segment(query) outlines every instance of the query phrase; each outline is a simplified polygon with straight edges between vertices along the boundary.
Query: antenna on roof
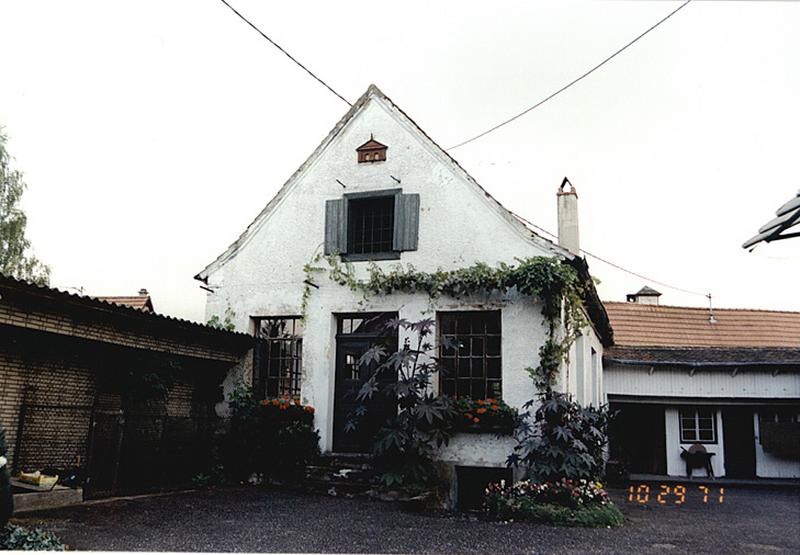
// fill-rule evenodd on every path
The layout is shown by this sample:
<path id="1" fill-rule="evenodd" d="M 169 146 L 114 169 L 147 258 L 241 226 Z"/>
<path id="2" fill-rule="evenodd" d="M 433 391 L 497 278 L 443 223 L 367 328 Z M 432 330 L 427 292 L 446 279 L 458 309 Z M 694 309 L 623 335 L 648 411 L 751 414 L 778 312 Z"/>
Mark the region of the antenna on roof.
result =
<path id="1" fill-rule="evenodd" d="M 712 299 L 712 295 L 710 292 L 705 295 L 708 299 L 709 303 L 709 322 L 710 324 L 714 324 L 718 321 L 714 315 L 713 310 Z"/>

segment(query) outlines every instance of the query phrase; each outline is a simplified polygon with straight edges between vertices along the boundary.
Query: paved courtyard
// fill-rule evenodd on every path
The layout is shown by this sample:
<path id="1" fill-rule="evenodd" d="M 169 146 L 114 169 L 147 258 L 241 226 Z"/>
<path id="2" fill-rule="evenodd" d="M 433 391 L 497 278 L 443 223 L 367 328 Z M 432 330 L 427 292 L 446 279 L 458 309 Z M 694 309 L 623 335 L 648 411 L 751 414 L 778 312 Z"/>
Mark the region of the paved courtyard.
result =
<path id="1" fill-rule="evenodd" d="M 720 505 L 716 489 L 709 490 L 707 503 L 703 503 L 704 491 L 687 491 L 683 504 L 674 504 L 681 499 L 673 494 L 661 497 L 665 504 L 659 504 L 655 494 L 639 493 L 639 502 L 629 503 L 627 492 L 618 489 L 611 494 L 628 518 L 627 526 L 616 529 L 577 529 L 522 523 L 498 523 L 447 514 L 406 512 L 398 504 L 249 488 L 123 500 L 50 511 L 16 519 L 19 524 L 44 527 L 56 533 L 74 550 L 101 550 L 293 552 L 460 553 L 644 553 L 668 551 L 678 553 L 800 553 L 800 497 L 796 492 L 728 489 Z"/>

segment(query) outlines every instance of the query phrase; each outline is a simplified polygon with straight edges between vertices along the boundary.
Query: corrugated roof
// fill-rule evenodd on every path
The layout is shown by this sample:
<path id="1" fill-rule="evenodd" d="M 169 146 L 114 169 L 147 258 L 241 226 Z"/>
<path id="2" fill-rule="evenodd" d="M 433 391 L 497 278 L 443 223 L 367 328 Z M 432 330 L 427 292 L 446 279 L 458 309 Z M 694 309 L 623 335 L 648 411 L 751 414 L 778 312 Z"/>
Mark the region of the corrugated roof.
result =
<path id="1" fill-rule="evenodd" d="M 138 295 L 136 296 L 99 296 L 95 298 L 101 301 L 108 302 L 119 305 L 133 308 L 147 312 L 154 312 L 152 301 L 149 295 Z"/>
<path id="2" fill-rule="evenodd" d="M 800 347 L 800 312 L 790 312 L 744 309 L 714 309 L 715 324 L 709 323 L 709 310 L 704 308 L 651 305 L 628 302 L 604 302 L 613 329 L 615 345 L 630 347 L 640 346 L 661 347 Z"/>
<path id="3" fill-rule="evenodd" d="M 103 309 L 110 310 L 123 316 L 142 318 L 151 322 L 183 327 L 197 331 L 216 335 L 232 337 L 240 341 L 252 341 L 252 336 L 236 331 L 227 331 L 204 324 L 161 314 L 135 309 L 129 306 L 105 301 L 100 298 L 80 295 L 14 278 L 0 273 L 0 298 L 2 298 L 3 287 L 22 289 L 30 293 L 47 296 L 64 303 L 70 303 L 83 306 L 90 309 Z"/>

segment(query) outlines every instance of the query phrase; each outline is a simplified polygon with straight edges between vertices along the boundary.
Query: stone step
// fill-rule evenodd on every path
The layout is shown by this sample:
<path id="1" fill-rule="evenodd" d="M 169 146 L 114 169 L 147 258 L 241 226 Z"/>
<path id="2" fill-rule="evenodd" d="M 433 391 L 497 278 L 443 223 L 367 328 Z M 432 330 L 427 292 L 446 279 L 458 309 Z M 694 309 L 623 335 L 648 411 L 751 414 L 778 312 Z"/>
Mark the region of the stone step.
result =
<path id="1" fill-rule="evenodd" d="M 359 481 L 371 481 L 375 479 L 376 474 L 373 468 L 360 468 L 340 467 L 310 465 L 305 468 L 305 474 L 306 478 L 316 478 L 330 480 L 340 479 L 352 482 Z"/>

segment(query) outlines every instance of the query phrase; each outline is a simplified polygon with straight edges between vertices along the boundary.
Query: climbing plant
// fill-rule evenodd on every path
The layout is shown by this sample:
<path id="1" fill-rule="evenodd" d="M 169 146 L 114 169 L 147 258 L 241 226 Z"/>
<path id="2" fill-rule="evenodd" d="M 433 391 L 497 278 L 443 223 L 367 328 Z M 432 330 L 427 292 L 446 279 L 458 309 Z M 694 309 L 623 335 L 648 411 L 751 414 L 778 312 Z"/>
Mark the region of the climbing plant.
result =
<path id="1" fill-rule="evenodd" d="M 370 295 L 386 295 L 394 293 L 425 293 L 431 301 L 431 309 L 437 298 L 445 296 L 457 299 L 478 294 L 507 293 L 512 291 L 539 301 L 548 334 L 539 351 L 538 366 L 528 368 L 538 395 L 523 407 L 529 409 L 538 406 L 533 415 L 526 413 L 520 418 L 516 434 L 518 444 L 508 460 L 509 464 L 522 464 L 527 466 L 535 479 L 550 479 L 557 477 L 594 477 L 599 473 L 609 412 L 604 408 L 581 407 L 568 396 L 555 390 L 561 364 L 567 359 L 570 346 L 586 323 L 582 305 L 586 287 L 573 267 L 554 257 L 536 256 L 517 260 L 515 265 L 501 263 L 494 267 L 481 262 L 463 268 L 426 272 L 418 270 L 412 265 L 394 265 L 387 271 L 373 263 L 368 266 L 366 279 L 358 279 L 352 265 L 335 254 L 324 256 L 318 254 L 304 267 L 306 275 L 302 304 L 304 317 L 313 288 L 318 288 L 314 276 L 325 271 L 322 262 L 327 262 L 329 279 L 355 292 L 361 292 L 367 300 Z"/>

